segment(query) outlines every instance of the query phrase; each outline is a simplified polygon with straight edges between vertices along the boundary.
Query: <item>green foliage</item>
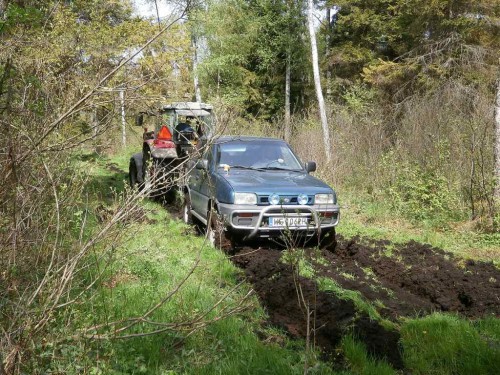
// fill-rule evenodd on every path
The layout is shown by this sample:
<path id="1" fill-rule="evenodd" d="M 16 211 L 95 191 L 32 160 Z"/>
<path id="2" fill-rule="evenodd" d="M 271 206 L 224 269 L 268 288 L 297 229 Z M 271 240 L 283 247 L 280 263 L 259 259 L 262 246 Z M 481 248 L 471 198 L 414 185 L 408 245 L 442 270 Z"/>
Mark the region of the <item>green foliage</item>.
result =
<path id="1" fill-rule="evenodd" d="M 375 92 L 369 88 L 363 85 L 353 85 L 346 90 L 342 97 L 345 102 L 347 107 L 351 110 L 355 112 L 360 112 L 367 109 L 373 101 L 375 96 Z"/>
<path id="2" fill-rule="evenodd" d="M 396 97 L 400 100 L 412 95 L 417 91 L 439 88 L 439 82 L 444 82 L 452 76 L 463 76 L 465 72 L 482 70 L 482 80 L 491 80 L 491 69 L 486 69 L 479 61 L 487 61 L 493 69 L 498 57 L 498 42 L 493 42 L 498 32 L 498 23 L 492 20 L 498 19 L 498 9 L 488 0 L 470 2 L 466 1 L 430 0 L 378 0 L 374 1 L 347 1 L 333 2 L 341 8 L 336 15 L 333 26 L 322 31 L 330 37 L 328 66 L 337 77 L 341 77 L 348 85 L 358 82 L 361 78 L 382 90 L 382 100 L 392 100 Z"/>
<path id="3" fill-rule="evenodd" d="M 41 27 L 43 20 L 43 12 L 38 7 L 32 6 L 27 6 L 23 7 L 18 5 L 14 3 L 8 3 L 7 8 L 0 22 L 0 35 L 7 33 L 16 27 Z"/>
<path id="4" fill-rule="evenodd" d="M 395 154 L 390 152 L 384 156 L 381 162 L 382 167 L 390 171 L 389 173 L 393 178 L 389 182 L 385 189 L 386 193 L 392 204 L 400 213 L 411 220 L 420 221 L 433 221 L 438 223 L 460 218 L 460 214 L 457 193 L 449 183 L 445 176 L 441 174 L 435 169 L 425 169 L 414 163 L 397 160 Z"/>
<path id="5" fill-rule="evenodd" d="M 401 328 L 405 364 L 414 374 L 493 374 L 497 372 L 500 359 L 499 323 L 498 319 L 486 319 L 473 323 L 452 315 L 435 314 L 421 319 L 411 319 L 406 321 Z"/>
<path id="6" fill-rule="evenodd" d="M 212 98 L 223 98 L 226 103 L 256 117 L 268 120 L 283 112 L 286 58 L 290 58 L 292 82 L 291 102 L 296 103 L 298 98 L 305 93 L 300 80 L 304 77 L 306 49 L 301 40 L 301 30 L 305 29 L 301 11 L 302 3 L 297 1 L 279 2 L 264 0 L 249 2 L 239 0 L 211 1 L 207 11 L 200 12 L 195 19 L 201 24 L 202 34 L 206 39 L 210 53 L 202 62 L 200 71 L 206 94 Z"/>

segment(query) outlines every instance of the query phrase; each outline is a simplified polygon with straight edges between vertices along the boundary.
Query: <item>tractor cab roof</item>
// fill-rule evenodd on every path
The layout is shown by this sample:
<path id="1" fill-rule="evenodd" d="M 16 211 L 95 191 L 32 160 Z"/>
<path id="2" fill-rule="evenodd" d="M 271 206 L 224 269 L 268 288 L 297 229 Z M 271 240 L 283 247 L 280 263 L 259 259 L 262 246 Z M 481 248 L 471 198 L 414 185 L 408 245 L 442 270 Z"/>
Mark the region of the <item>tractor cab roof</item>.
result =
<path id="1" fill-rule="evenodd" d="M 210 112 L 213 110 L 213 106 L 209 104 L 197 102 L 172 102 L 174 103 L 164 104 L 160 106 L 162 110 L 172 110 L 178 113 L 181 111 L 184 112 L 195 112 L 204 113 L 201 111 Z"/>

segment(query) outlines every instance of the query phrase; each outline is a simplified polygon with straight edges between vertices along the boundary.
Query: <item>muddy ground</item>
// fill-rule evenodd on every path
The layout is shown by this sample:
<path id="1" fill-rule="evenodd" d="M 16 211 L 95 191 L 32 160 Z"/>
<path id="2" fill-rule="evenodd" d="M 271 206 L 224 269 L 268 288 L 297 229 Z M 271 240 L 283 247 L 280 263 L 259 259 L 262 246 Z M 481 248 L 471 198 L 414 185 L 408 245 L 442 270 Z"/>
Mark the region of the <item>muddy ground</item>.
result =
<path id="1" fill-rule="evenodd" d="M 396 245 L 385 242 L 355 238 L 348 240 L 340 238 L 336 251 L 306 249 L 306 255 L 316 271 L 316 276 L 330 278 L 346 289 L 359 291 L 367 301 L 377 301 L 378 310 L 382 317 L 395 322 L 402 316 L 422 316 L 435 311 L 456 312 L 465 317 L 474 318 L 490 315 L 500 317 L 500 272 L 493 264 L 455 259 L 451 254 L 424 244 L 412 242 L 402 245 Z M 366 345 L 369 352 L 376 357 L 385 359 L 398 369 L 403 367 L 399 343 L 399 332 L 385 328 L 357 309 L 352 301 L 339 299 L 334 293 L 319 291 L 316 281 L 298 276 L 292 266 L 281 261 L 282 249 L 262 246 L 258 248 L 245 247 L 238 249 L 232 261 L 243 270 L 269 314 L 271 323 L 283 328 L 292 336 L 304 338 L 307 332 L 307 315 L 305 304 L 312 310 L 310 322 L 315 342 L 335 360 L 335 350 L 344 334 L 352 331 Z"/>
<path id="2" fill-rule="evenodd" d="M 312 246 L 303 248 L 305 255 L 315 271 L 315 277 L 325 277 L 333 280 L 344 289 L 358 291 L 366 301 L 373 303 L 381 317 L 396 323 L 402 317 L 420 317 L 435 312 L 452 312 L 471 319 L 489 316 L 500 317 L 500 270 L 491 262 L 482 262 L 457 258 L 452 254 L 426 244 L 411 241 L 405 244 L 399 244 L 356 237 L 348 240 L 338 236 L 338 244 L 334 252 Z M 266 241 L 233 249 L 230 257 L 234 264 L 241 268 L 252 285 L 269 316 L 269 323 L 282 328 L 293 337 L 305 338 L 307 334 L 307 305 L 310 310 L 311 341 L 322 349 L 327 359 L 342 367 L 342 357 L 336 351 L 344 334 L 352 333 L 364 343 L 369 353 L 376 358 L 385 359 L 396 369 L 404 369 L 401 351 L 399 331 L 387 328 L 358 310 L 352 301 L 339 298 L 333 293 L 319 290 L 317 282 L 311 279 L 298 276 L 295 268 L 282 260 L 283 248 Z M 174 209 L 173 213 L 180 218 L 179 211 Z"/>

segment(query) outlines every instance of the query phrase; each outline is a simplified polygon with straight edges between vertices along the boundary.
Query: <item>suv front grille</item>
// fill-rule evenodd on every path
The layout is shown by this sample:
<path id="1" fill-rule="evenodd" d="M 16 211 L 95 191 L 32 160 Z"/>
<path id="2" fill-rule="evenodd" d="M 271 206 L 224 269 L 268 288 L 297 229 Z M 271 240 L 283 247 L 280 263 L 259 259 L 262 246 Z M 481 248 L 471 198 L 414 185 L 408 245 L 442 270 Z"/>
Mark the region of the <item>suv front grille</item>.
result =
<path id="1" fill-rule="evenodd" d="M 282 200 L 282 204 L 285 205 L 298 205 L 297 198 L 298 200 L 297 195 L 279 195 Z M 262 196 L 258 196 L 258 205 L 270 205 L 269 200 L 269 196 L 265 195 Z M 312 196 L 308 196 L 308 200 L 307 205 L 311 205 L 313 201 L 313 197 Z"/>

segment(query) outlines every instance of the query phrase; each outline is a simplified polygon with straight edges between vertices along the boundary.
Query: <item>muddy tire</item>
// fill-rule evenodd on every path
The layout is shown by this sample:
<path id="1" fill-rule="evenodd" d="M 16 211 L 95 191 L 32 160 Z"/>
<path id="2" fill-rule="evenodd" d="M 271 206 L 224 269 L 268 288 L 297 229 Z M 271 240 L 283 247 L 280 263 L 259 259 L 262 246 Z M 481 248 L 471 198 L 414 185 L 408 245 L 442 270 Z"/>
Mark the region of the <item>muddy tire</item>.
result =
<path id="1" fill-rule="evenodd" d="M 142 190 L 143 186 L 143 176 L 142 157 L 142 153 L 136 153 L 130 158 L 129 167 L 129 183 L 131 188 L 134 189 Z"/>
<path id="2" fill-rule="evenodd" d="M 337 244 L 336 233 L 335 228 L 331 228 L 323 231 L 322 232 L 320 236 L 320 247 L 321 249 L 325 249 L 329 251 L 334 252 L 336 248 Z"/>
<path id="3" fill-rule="evenodd" d="M 181 210 L 183 222 L 186 224 L 191 225 L 193 224 L 193 218 L 191 212 L 191 202 L 190 197 L 188 193 L 184 194 L 184 198 Z"/>
<path id="4" fill-rule="evenodd" d="M 137 173 L 137 168 L 135 162 L 131 160 L 129 166 L 129 183 L 131 188 L 134 189 L 138 188 Z"/>
<path id="5" fill-rule="evenodd" d="M 218 212 L 213 210 L 207 214 L 207 218 L 206 237 L 210 244 L 216 248 L 228 253 L 232 253 L 233 247 L 229 232 L 226 229 L 222 218 Z"/>

